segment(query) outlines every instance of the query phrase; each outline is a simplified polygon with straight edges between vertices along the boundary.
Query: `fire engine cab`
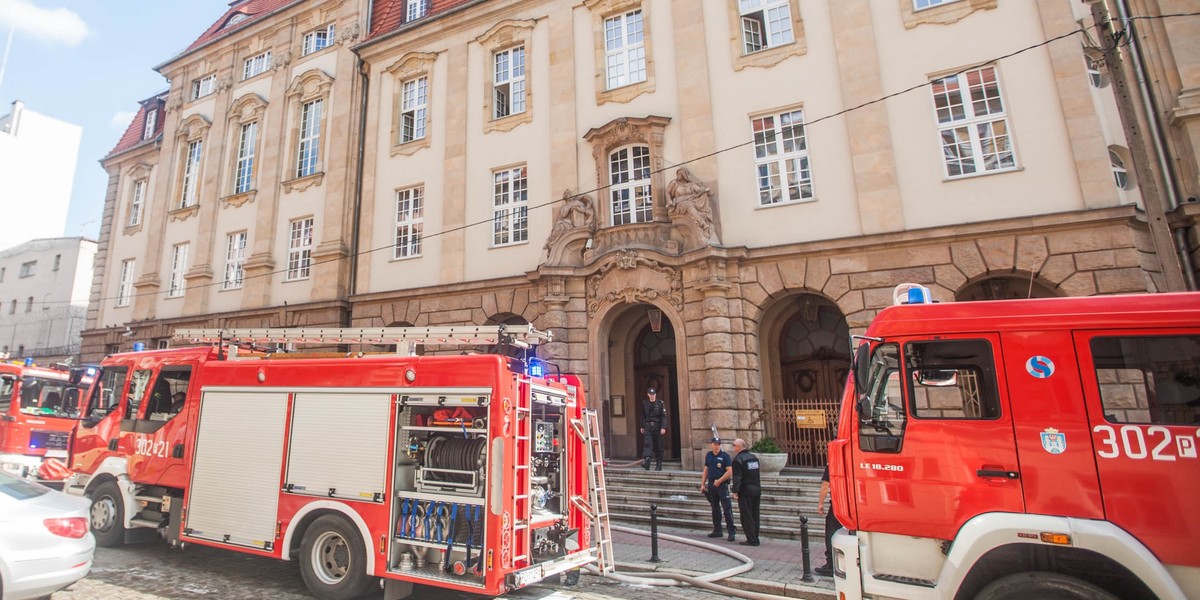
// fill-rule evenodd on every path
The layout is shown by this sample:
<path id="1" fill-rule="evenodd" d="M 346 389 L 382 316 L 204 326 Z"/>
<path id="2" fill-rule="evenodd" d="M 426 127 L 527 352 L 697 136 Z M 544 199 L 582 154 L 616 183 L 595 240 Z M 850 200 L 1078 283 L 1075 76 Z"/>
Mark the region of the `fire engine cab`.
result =
<path id="1" fill-rule="evenodd" d="M 15 363 L 7 362 L 0 363 L 0 469 L 20 477 L 45 480 L 38 474 L 45 460 L 52 458 L 67 461 L 69 434 L 80 416 L 88 381 L 73 381 L 68 371 L 34 366 L 30 360 Z"/>
<path id="2" fill-rule="evenodd" d="M 298 562 L 310 592 L 327 600 L 359 597 L 381 578 L 388 599 L 406 597 L 417 583 L 495 596 L 563 572 L 578 577 L 578 568 L 611 553 L 597 420 L 586 407 L 583 387 L 575 376 L 537 377 L 526 374 L 522 361 L 497 354 L 422 356 L 263 352 L 263 344 L 430 344 L 513 345 L 526 348 L 550 338 L 529 326 L 355 329 L 178 330 L 175 337 L 212 344 L 107 356 L 73 442 L 69 491 L 92 498 L 91 525 L 99 546 L 163 537 L 173 546 L 200 544 Z"/>
<path id="3" fill-rule="evenodd" d="M 1200 599 L 1200 293 L 947 303 L 930 303 L 928 290 L 909 284 L 895 293 L 899 304 L 882 310 L 858 339 L 854 368 L 843 399 L 837 438 L 829 445 L 834 512 L 845 527 L 834 536 L 834 576 L 839 598 L 1026 599 L 1030 598 L 1143 599 Z"/>

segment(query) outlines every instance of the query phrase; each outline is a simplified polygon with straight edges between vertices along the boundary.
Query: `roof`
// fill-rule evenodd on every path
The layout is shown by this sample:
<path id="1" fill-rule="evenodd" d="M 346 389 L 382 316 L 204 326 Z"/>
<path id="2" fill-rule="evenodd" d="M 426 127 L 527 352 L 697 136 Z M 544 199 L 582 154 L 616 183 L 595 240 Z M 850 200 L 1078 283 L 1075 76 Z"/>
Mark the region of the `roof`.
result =
<path id="1" fill-rule="evenodd" d="M 366 37 L 366 42 L 388 34 L 407 24 L 405 21 L 407 0 L 375 0 L 370 22 L 371 28 Z M 414 21 L 424 20 L 467 4 L 474 3 L 480 0 L 422 0 L 428 4 L 428 10 L 422 18 Z"/>
<path id="2" fill-rule="evenodd" d="M 178 56 L 186 54 L 208 43 L 253 23 L 263 16 L 268 15 L 279 9 L 303 0 L 235 0 L 230 3 L 230 8 Z"/>
<path id="3" fill-rule="evenodd" d="M 112 156 L 157 139 L 162 132 L 165 120 L 163 113 L 167 92 L 163 92 L 152 97 L 139 102 L 140 106 L 137 113 L 115 146 L 102 160 L 105 160 Z M 144 137 L 146 115 L 152 110 L 159 110 L 155 123 L 155 129 L 152 136 Z"/>

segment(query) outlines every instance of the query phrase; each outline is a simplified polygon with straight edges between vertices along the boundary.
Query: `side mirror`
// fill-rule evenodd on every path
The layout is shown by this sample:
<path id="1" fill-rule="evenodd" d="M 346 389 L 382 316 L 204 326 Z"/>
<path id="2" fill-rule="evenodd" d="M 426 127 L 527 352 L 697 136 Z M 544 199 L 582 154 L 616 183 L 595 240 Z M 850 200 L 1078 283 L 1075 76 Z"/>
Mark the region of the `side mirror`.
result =
<path id="1" fill-rule="evenodd" d="M 866 340 L 862 340 L 854 353 L 852 368 L 853 379 L 856 391 L 861 394 L 868 379 L 870 370 L 870 345 Z"/>

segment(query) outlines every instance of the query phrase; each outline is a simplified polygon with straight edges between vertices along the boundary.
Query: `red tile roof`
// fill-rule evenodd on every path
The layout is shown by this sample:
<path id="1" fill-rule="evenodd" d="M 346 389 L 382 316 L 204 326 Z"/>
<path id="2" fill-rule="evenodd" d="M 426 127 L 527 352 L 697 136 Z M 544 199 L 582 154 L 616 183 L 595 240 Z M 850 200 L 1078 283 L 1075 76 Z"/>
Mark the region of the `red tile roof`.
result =
<path id="1" fill-rule="evenodd" d="M 285 6 L 302 1 L 303 0 L 234 0 L 230 5 L 229 10 L 187 48 L 181 54 L 185 54 L 205 44 L 256 21 L 260 17 L 267 15 Z M 232 22 L 237 15 L 245 15 L 242 19 L 236 22 Z"/>
<path id="2" fill-rule="evenodd" d="M 162 132 L 165 120 L 164 108 L 166 99 L 166 91 L 151 98 L 141 101 L 139 110 L 113 149 L 106 155 L 104 159 L 133 148 L 143 143 L 157 139 Z M 153 135 L 148 138 L 144 137 L 146 116 L 152 110 L 158 110 Z"/>
<path id="3" fill-rule="evenodd" d="M 365 39 L 370 40 L 389 33 L 405 24 L 407 0 L 375 0 L 371 17 L 371 29 Z M 427 13 L 421 20 L 427 19 L 450 10 L 459 6 L 478 1 L 476 0 L 423 0 L 429 4 Z"/>

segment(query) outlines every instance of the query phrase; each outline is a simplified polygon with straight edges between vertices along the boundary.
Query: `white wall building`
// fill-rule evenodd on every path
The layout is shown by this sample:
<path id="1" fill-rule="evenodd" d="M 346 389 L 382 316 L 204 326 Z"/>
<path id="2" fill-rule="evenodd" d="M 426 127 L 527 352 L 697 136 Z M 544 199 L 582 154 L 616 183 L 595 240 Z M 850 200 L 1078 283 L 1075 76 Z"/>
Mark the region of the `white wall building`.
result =
<path id="1" fill-rule="evenodd" d="M 14 101 L 11 113 L 0 118 L 0 204 L 5 214 L 0 221 L 0 248 L 8 248 L 32 239 L 57 237 L 63 234 L 74 179 L 82 128 L 29 110 L 22 101 Z"/>
<path id="2" fill-rule="evenodd" d="M 30 357 L 43 364 L 79 356 L 80 335 L 85 320 L 94 259 L 97 249 L 96 241 L 80 237 L 69 237 L 32 240 L 0 252 L 0 353 L 14 359 Z"/>

